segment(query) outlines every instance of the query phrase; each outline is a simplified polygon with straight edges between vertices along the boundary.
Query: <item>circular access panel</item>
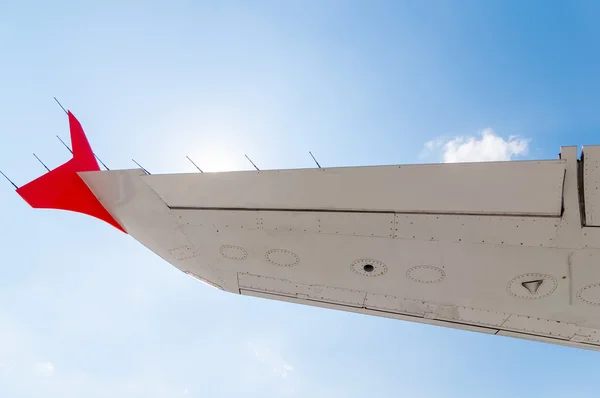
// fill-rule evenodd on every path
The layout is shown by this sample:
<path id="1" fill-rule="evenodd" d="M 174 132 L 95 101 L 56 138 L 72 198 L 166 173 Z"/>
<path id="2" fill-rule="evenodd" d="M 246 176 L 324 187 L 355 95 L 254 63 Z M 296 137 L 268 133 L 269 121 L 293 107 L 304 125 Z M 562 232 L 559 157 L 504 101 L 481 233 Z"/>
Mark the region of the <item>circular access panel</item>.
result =
<path id="1" fill-rule="evenodd" d="M 420 266 L 415 266 L 409 269 L 406 274 L 408 278 L 416 282 L 425 284 L 436 283 L 442 281 L 446 276 L 444 271 L 440 268 L 434 266 L 426 265 L 418 265 Z"/>
<path id="2" fill-rule="evenodd" d="M 224 245 L 220 247 L 220 253 L 223 257 L 234 260 L 245 260 L 248 255 L 247 251 L 243 248 L 238 246 L 228 245 Z"/>
<path id="3" fill-rule="evenodd" d="M 577 298 L 581 301 L 587 304 L 591 305 L 600 306 L 600 282 L 595 284 L 588 285 L 580 289 L 577 293 Z"/>
<path id="4" fill-rule="evenodd" d="M 360 275 L 365 276 L 374 277 L 384 275 L 387 271 L 387 266 L 383 263 L 379 261 L 371 259 L 362 259 L 352 262 L 351 267 L 352 271 Z"/>
<path id="5" fill-rule="evenodd" d="M 510 295 L 518 298 L 531 300 L 534 299 L 539 299 L 551 295 L 555 290 L 557 286 L 557 282 L 555 278 L 550 275 L 535 273 L 529 273 L 527 274 L 519 275 L 511 280 L 507 286 L 507 290 Z"/>
<path id="6" fill-rule="evenodd" d="M 291 267 L 299 264 L 300 260 L 298 256 L 291 251 L 283 249 L 274 249 L 267 252 L 265 256 L 268 261 L 272 264 L 281 267 Z"/>

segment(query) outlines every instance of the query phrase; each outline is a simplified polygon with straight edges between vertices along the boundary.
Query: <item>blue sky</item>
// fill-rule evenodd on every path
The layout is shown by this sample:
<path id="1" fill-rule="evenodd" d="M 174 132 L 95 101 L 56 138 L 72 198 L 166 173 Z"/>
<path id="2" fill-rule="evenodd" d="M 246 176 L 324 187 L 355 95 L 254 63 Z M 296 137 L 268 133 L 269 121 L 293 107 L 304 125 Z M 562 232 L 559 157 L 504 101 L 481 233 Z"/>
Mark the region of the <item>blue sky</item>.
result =
<path id="1" fill-rule="evenodd" d="M 56 95 L 81 121 L 97 154 L 112 168 L 132 168 L 132 157 L 153 173 L 194 172 L 186 154 L 207 170 L 250 169 L 245 152 L 262 168 L 311 167 L 310 149 L 323 166 L 362 165 L 443 161 L 556 158 L 561 145 L 600 144 L 600 6 L 594 1 L 314 1 L 129 2 L 25 1 L 0 3 L 0 168 L 21 185 L 45 172 L 30 153 L 35 152 L 52 168 L 70 157 L 54 136 L 68 134 L 67 118 L 51 98 Z M 532 397 L 597 396 L 599 355 L 594 352 L 237 296 L 209 289 L 170 266 L 132 239 L 93 219 L 70 213 L 32 210 L 3 182 L 0 191 L 0 396 L 21 397 L 257 397 L 409 397 Z"/>

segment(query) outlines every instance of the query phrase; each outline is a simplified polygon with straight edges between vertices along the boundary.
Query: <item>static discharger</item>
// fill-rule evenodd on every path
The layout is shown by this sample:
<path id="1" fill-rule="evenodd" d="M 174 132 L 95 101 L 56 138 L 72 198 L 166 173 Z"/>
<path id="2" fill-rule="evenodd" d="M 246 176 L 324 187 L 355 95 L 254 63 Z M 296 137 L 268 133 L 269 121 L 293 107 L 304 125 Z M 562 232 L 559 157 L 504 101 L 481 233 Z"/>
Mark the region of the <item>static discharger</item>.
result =
<path id="1" fill-rule="evenodd" d="M 261 171 L 260 170 L 254 163 L 246 154 L 245 156 L 255 168 L 257 171 Z"/>
<path id="2" fill-rule="evenodd" d="M 57 135 L 58 140 L 68 149 L 71 154 L 73 154 L 73 152 L 69 146 Z M 104 166 L 106 170 L 110 170 L 99 157 L 95 154 L 94 153 L 94 157 Z"/>
<path id="3" fill-rule="evenodd" d="M 62 105 L 55 96 L 54 99 L 64 112 L 68 115 L 68 112 Z M 94 157 L 104 166 L 106 170 L 110 170 L 98 156 L 94 153 Z M 73 154 L 73 153 L 70 147 L 66 145 L 62 139 L 57 135 L 57 137 L 66 148 Z"/>
<path id="4" fill-rule="evenodd" d="M 73 154 L 73 152 L 69 146 L 57 135 L 56 136 L 63 145 L 68 149 L 71 154 Z"/>
<path id="5" fill-rule="evenodd" d="M 13 185 L 15 189 L 18 189 L 18 186 L 5 174 L 0 170 L 0 175 L 1 173 L 3 177 L 4 176 L 5 179 Z"/>
<path id="6" fill-rule="evenodd" d="M 314 156 L 310 150 L 309 153 L 314 161 L 320 170 L 322 168 L 319 163 Z"/>
<path id="7" fill-rule="evenodd" d="M 146 170 L 146 169 L 133 159 L 131 160 L 144 171 L 147 175 L 151 175 L 151 173 Z"/>
<path id="8" fill-rule="evenodd" d="M 198 165 L 190 158 L 188 157 L 190 156 L 186 156 L 187 159 L 202 173 L 203 173 L 203 170 L 198 167 Z"/>
<path id="9" fill-rule="evenodd" d="M 61 108 L 65 113 L 65 114 L 69 114 L 68 113 L 67 111 L 57 99 L 56 97 L 53 97 L 54 99 Z"/>
<path id="10" fill-rule="evenodd" d="M 41 160 L 34 152 L 33 155 L 43 166 L 43 168 L 44 166 L 49 173 L 50 171 L 50 170 Z"/>

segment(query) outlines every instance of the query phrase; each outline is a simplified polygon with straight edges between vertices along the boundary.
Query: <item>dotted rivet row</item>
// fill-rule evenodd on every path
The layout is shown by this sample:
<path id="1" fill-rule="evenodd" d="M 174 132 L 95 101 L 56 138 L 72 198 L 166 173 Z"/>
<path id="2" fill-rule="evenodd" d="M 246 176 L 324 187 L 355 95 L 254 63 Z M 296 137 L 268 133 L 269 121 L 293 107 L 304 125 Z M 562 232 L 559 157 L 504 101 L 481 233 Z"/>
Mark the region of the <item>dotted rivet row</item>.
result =
<path id="1" fill-rule="evenodd" d="M 406 274 L 408 278 L 414 281 L 419 283 L 423 283 L 427 284 L 440 282 L 445 278 L 446 274 L 442 269 L 433 266 L 423 265 L 419 265 L 421 266 L 416 266 L 409 269 Z M 425 280 L 417 278 L 413 275 L 417 270 L 425 269 L 433 271 L 437 273 L 438 277 L 432 280 Z"/>
<path id="2" fill-rule="evenodd" d="M 290 267 L 295 266 L 299 264 L 300 260 L 299 256 L 292 252 L 288 250 L 282 249 L 274 249 L 268 251 L 265 255 L 266 259 L 272 264 L 281 267 Z M 278 253 L 282 253 L 288 256 L 292 261 L 284 263 L 282 263 L 272 260 L 272 256 Z"/>
<path id="3" fill-rule="evenodd" d="M 276 287 L 270 287 L 276 285 L 276 283 L 271 283 L 271 286 L 263 284 L 256 284 L 246 280 L 240 283 L 240 287 L 243 288 L 285 295 L 291 297 L 308 300 L 326 300 L 326 302 L 332 302 L 356 306 L 358 305 L 363 306 L 366 298 L 366 293 L 361 291 L 317 285 L 311 285 L 292 283 L 288 283 L 284 286 Z M 349 300 L 331 297 L 332 291 L 344 293 L 360 293 L 361 297 L 357 300 Z M 241 275 L 262 280 L 277 282 L 283 281 L 276 278 L 267 277 L 245 273 Z M 302 291 L 307 293 L 300 293 Z"/>
<path id="4" fill-rule="evenodd" d="M 230 245 L 224 245 L 220 247 L 220 253 L 223 257 L 234 260 L 245 260 L 248 256 L 248 252 L 243 248 L 238 246 Z"/>
<path id="5" fill-rule="evenodd" d="M 190 259 L 198 256 L 198 253 L 194 250 L 195 249 L 191 246 L 186 245 L 178 248 L 171 249 L 168 251 L 170 256 L 171 256 L 180 261 L 182 261 Z"/>
<path id="6" fill-rule="evenodd" d="M 508 293 L 512 296 L 517 298 L 531 300 L 543 298 L 548 296 L 552 294 L 555 290 L 557 286 L 557 282 L 555 278 L 549 275 L 536 273 L 530 273 L 526 274 L 520 275 L 514 278 L 508 283 L 507 288 Z M 543 279 L 542 289 L 544 283 L 545 284 L 552 283 L 551 287 L 543 294 L 527 295 L 525 291 L 522 295 L 514 292 L 512 288 L 515 283 L 519 283 L 516 289 L 521 289 L 526 290 L 522 285 L 521 287 L 521 283 L 531 279 Z M 544 287 L 545 291 L 547 289 Z"/>
<path id="7" fill-rule="evenodd" d="M 571 333 L 567 334 L 559 332 L 554 332 L 546 331 L 534 328 L 526 327 L 520 327 L 513 330 L 520 330 L 528 332 L 538 333 L 543 335 L 552 336 L 557 336 L 569 338 L 573 335 Z M 541 322 L 545 322 L 547 324 L 560 324 L 560 321 L 545 319 L 531 316 L 515 315 L 511 315 L 511 319 L 515 318 L 517 319 L 521 318 L 525 318 L 533 320 L 534 319 Z M 514 328 L 507 328 L 509 330 Z"/>
<path id="8" fill-rule="evenodd" d="M 600 302 L 596 301 L 589 300 L 584 298 L 583 296 L 586 291 L 592 289 L 596 289 L 600 288 L 600 283 L 598 283 L 594 284 L 588 285 L 580 289 L 577 293 L 577 298 L 583 302 L 587 304 L 596 306 L 600 306 Z"/>
<path id="9" fill-rule="evenodd" d="M 379 261 L 371 259 L 361 259 L 354 261 L 351 265 L 351 270 L 356 273 L 363 276 L 374 277 L 381 276 L 387 272 L 387 266 L 383 263 Z M 374 268 L 371 272 L 367 272 L 364 268 L 366 265 L 370 265 Z"/>
<path id="10" fill-rule="evenodd" d="M 267 261 L 274 265 L 282 267 L 291 267 L 299 264 L 300 260 L 299 256 L 289 250 L 281 249 L 271 249 L 265 255 Z M 222 245 L 219 250 L 220 254 L 225 258 L 241 261 L 248 258 L 248 251 L 242 247 L 233 245 Z M 275 260 L 274 257 L 278 254 L 282 254 L 290 260 L 285 262 Z"/>

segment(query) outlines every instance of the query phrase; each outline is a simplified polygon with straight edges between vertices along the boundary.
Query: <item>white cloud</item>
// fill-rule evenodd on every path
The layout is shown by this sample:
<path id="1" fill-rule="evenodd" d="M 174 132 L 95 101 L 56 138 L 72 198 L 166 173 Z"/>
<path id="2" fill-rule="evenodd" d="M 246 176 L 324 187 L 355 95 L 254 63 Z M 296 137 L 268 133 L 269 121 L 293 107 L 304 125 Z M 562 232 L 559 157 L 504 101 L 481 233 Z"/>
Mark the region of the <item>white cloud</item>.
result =
<path id="1" fill-rule="evenodd" d="M 287 378 L 288 374 L 294 370 L 293 366 L 289 364 L 276 352 L 265 346 L 255 343 L 249 343 L 248 346 L 254 353 L 254 354 L 259 361 L 263 362 L 272 369 L 273 372 L 277 374 L 283 378 Z"/>
<path id="2" fill-rule="evenodd" d="M 446 163 L 491 161 L 503 161 L 512 160 L 514 157 L 527 155 L 529 140 L 516 136 L 509 136 L 507 140 L 498 135 L 491 129 L 485 129 L 477 136 L 461 136 L 448 140 L 440 138 L 430 141 L 425 144 L 425 157 L 429 157 L 433 154 L 438 156 Z"/>
<path id="3" fill-rule="evenodd" d="M 36 396 L 70 398 L 85 396 L 91 398 L 109 397 L 118 398 L 164 398 L 193 396 L 193 389 L 172 381 L 158 370 L 154 372 L 150 369 L 133 369 L 125 375 L 127 380 L 107 378 L 101 375 L 83 372 L 68 366 L 57 366 L 39 353 L 44 338 L 29 333 L 28 329 L 9 315 L 0 312 L 0 388 L 4 396 Z"/>
<path id="4" fill-rule="evenodd" d="M 35 371 L 39 374 L 46 375 L 50 375 L 54 374 L 55 370 L 53 363 L 49 362 L 36 362 L 34 366 Z"/>

